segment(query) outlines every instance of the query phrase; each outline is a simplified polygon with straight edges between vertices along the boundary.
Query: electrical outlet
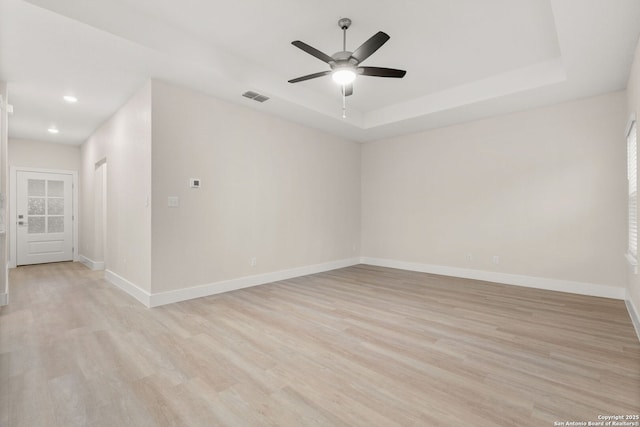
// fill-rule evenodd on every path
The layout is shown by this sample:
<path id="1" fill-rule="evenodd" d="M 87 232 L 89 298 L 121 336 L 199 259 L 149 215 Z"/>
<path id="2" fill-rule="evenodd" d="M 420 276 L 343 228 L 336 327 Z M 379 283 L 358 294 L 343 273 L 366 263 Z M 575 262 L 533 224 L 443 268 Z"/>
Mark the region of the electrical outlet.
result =
<path id="1" fill-rule="evenodd" d="M 251 267 L 255 267 L 257 264 L 257 259 L 256 257 L 252 257 L 250 260 L 250 263 Z"/>
<path id="2" fill-rule="evenodd" d="M 499 265 L 498 264 L 500 263 L 500 256 L 496 255 L 494 255 L 492 259 L 493 264 Z"/>
<path id="3" fill-rule="evenodd" d="M 179 197 L 175 196 L 169 196 L 168 199 L 168 207 L 179 207 Z"/>
<path id="4" fill-rule="evenodd" d="M 473 261 L 473 255 L 471 253 L 467 253 L 465 256 L 466 261 L 469 262 Z"/>

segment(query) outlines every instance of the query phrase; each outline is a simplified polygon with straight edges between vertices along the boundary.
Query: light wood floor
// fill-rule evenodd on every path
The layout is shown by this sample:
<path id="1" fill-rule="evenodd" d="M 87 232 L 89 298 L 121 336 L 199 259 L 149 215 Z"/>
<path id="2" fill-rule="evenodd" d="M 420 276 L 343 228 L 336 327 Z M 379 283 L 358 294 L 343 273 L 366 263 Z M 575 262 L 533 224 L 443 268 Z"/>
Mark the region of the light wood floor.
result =
<path id="1" fill-rule="evenodd" d="M 366 266 L 358 266 L 152 309 L 145 308 L 80 264 L 67 263 L 17 268 L 11 271 L 11 304 L 0 311 L 0 425 L 7 426 L 309 426 L 553 426 L 555 421 L 596 421 L 599 415 L 640 414 L 640 346 L 622 301 L 543 291 Z"/>

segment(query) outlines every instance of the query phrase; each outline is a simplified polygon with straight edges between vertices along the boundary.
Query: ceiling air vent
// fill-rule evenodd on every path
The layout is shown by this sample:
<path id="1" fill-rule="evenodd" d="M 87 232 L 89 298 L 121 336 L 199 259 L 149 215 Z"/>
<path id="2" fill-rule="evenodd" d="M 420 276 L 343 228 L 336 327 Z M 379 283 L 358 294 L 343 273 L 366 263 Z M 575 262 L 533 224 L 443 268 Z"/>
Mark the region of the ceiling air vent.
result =
<path id="1" fill-rule="evenodd" d="M 245 92 L 241 95 L 247 98 L 252 99 L 258 102 L 263 102 L 269 99 L 271 99 L 270 98 L 264 95 L 262 95 L 256 92 L 250 91 Z"/>

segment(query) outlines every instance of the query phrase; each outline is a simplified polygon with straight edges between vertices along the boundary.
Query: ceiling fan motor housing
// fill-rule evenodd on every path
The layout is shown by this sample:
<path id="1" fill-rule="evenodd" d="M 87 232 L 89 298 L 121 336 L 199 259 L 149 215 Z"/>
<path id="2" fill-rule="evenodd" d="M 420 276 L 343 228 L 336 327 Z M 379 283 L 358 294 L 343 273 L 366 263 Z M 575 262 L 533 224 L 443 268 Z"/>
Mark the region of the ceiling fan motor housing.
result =
<path id="1" fill-rule="evenodd" d="M 348 51 L 339 51 L 330 56 L 334 59 L 335 63 L 330 65 L 333 69 L 337 67 L 354 66 L 358 63 L 352 56 L 352 52 Z"/>

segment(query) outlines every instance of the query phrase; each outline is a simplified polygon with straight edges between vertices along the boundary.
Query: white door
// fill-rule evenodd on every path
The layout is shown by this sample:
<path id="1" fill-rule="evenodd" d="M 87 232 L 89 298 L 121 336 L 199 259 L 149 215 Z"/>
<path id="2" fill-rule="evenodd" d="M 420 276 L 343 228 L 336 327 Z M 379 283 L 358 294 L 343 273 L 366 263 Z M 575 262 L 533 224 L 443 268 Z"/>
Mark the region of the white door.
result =
<path id="1" fill-rule="evenodd" d="M 16 192 L 17 236 L 17 265 L 22 265 L 66 261 L 73 260 L 73 233 L 72 220 L 73 216 L 72 175 L 66 174 L 17 171 Z"/>

